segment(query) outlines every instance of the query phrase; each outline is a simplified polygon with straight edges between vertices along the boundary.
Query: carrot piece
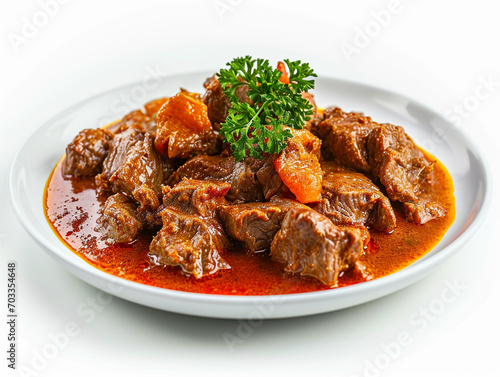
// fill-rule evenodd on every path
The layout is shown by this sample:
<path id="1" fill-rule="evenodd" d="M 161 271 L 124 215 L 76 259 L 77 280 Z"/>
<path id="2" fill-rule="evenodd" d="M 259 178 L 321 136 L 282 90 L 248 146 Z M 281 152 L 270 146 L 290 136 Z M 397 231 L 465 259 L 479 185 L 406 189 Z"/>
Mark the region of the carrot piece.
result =
<path id="1" fill-rule="evenodd" d="M 202 138 L 204 133 L 212 130 L 212 126 L 208 116 L 207 106 L 193 95 L 186 92 L 180 92 L 166 101 L 157 113 L 157 129 L 155 141 L 155 148 L 165 157 L 173 158 L 178 156 L 182 151 L 184 146 L 197 140 Z"/>
<path id="2" fill-rule="evenodd" d="M 279 61 L 277 66 L 277 70 L 281 72 L 282 74 L 280 78 L 280 81 L 285 84 L 289 84 L 290 82 L 289 76 L 286 69 L 284 62 L 280 61 Z"/>
<path id="3" fill-rule="evenodd" d="M 151 117 L 159 111 L 159 110 L 168 99 L 169 98 L 162 98 L 154 100 L 153 100 L 145 104 L 144 107 L 146 114 Z"/>
<path id="4" fill-rule="evenodd" d="M 293 137 L 287 140 L 287 147 L 280 154 L 274 162 L 274 166 L 283 182 L 301 203 L 309 203 L 319 201 L 321 197 L 323 172 L 319 161 L 321 142 L 319 139 L 307 130 L 291 130 Z"/>

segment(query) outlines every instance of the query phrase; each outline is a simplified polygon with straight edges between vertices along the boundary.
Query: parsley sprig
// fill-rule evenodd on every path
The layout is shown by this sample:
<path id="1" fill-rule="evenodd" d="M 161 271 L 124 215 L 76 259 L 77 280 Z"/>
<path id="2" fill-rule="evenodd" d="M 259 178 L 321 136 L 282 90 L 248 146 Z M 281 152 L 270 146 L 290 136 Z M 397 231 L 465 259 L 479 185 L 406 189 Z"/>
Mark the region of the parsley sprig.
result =
<path id="1" fill-rule="evenodd" d="M 279 80 L 283 73 L 277 69 L 272 68 L 268 60 L 260 59 L 253 59 L 249 56 L 236 58 L 228 64 L 229 68 L 220 70 L 218 77 L 221 86 L 231 105 L 226 121 L 221 125 L 220 133 L 229 144 L 237 161 L 249 156 L 260 158 L 280 152 L 286 147 L 286 140 L 292 136 L 290 130 L 284 126 L 296 129 L 302 129 L 312 112 L 312 105 L 301 96 L 301 92 L 314 88 L 314 80 L 309 78 L 317 76 L 307 62 L 284 60 L 289 72 L 289 85 Z M 244 85 L 248 86 L 247 96 L 252 100 L 253 104 L 241 102 L 236 89 Z"/>

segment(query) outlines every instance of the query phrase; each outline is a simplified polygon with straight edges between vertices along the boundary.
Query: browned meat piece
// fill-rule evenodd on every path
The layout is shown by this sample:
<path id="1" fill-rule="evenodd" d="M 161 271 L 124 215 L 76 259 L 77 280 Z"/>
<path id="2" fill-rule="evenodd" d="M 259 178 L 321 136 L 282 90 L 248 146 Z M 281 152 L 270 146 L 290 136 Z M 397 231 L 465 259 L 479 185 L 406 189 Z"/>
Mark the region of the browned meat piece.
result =
<path id="1" fill-rule="evenodd" d="M 428 162 L 422 152 L 405 132 L 402 127 L 386 124 L 381 124 L 368 135 L 367 142 L 369 161 L 372 171 L 379 179 L 386 189 L 388 195 L 391 200 L 404 202 L 417 200 L 420 193 L 420 185 L 429 177 L 433 167 L 433 163 Z"/>
<path id="2" fill-rule="evenodd" d="M 370 268 L 360 261 L 356 261 L 354 266 L 353 271 L 354 276 L 359 276 L 361 279 L 357 278 L 355 279 L 358 281 L 362 279 L 364 280 L 367 281 L 372 280 L 374 279 L 374 275 Z"/>
<path id="3" fill-rule="evenodd" d="M 405 213 L 406 219 L 409 222 L 420 224 L 424 224 L 429 221 L 443 216 L 446 214 L 446 210 L 436 203 L 432 203 L 424 201 L 418 202 L 404 202 L 403 207 Z"/>
<path id="4" fill-rule="evenodd" d="M 150 116 L 144 113 L 140 110 L 135 110 L 130 113 L 126 115 L 118 122 L 108 127 L 108 130 L 116 134 L 126 131 L 131 128 L 141 132 L 147 132 L 154 138 L 156 134 L 156 123 L 153 118 L 153 116 Z"/>
<path id="5" fill-rule="evenodd" d="M 143 225 L 140 220 L 137 214 L 135 204 L 126 196 L 120 193 L 108 197 L 105 203 L 103 213 L 97 221 L 98 226 L 97 226 L 96 230 L 102 233 L 108 243 L 127 243 L 135 240 L 139 232 L 143 229 Z"/>
<path id="6" fill-rule="evenodd" d="M 326 139 L 326 143 L 329 147 L 329 152 L 334 151 L 332 154 L 337 162 L 345 166 L 361 172 L 370 172 L 370 167 L 367 161 L 366 138 L 373 128 L 373 124 L 360 124 L 354 123 L 347 125 L 340 125 L 335 127 Z"/>
<path id="7" fill-rule="evenodd" d="M 285 264 L 285 271 L 314 277 L 327 285 L 335 285 L 341 271 L 353 265 L 359 257 L 363 250 L 363 241 L 360 230 L 352 228 L 343 228 L 335 226 L 328 218 L 311 209 L 305 208 L 294 208 L 288 212 L 283 221 L 282 226 L 276 235 L 271 246 L 271 255 L 274 260 Z"/>
<path id="8" fill-rule="evenodd" d="M 258 202 L 269 198 L 279 192 L 282 186 L 282 182 L 275 169 L 273 163 L 275 156 L 271 156 L 261 160 L 253 158 L 247 158 L 240 162 L 235 162 L 231 175 L 226 181 L 231 182 L 231 188 L 227 195 L 227 199 L 234 203 Z"/>
<path id="9" fill-rule="evenodd" d="M 372 123 L 371 118 L 362 114 L 363 113 L 351 112 L 347 113 L 343 111 L 337 107 L 327 107 L 324 111 L 323 115 L 325 121 L 318 125 L 317 129 L 313 129 L 313 133 L 317 136 L 322 140 L 325 140 L 330 132 L 331 132 L 333 127 L 337 125 L 343 125 L 351 123 L 366 124 Z"/>
<path id="10" fill-rule="evenodd" d="M 273 157 L 262 160 L 248 158 L 241 162 L 236 162 L 233 157 L 211 156 L 201 155 L 192 158 L 185 163 L 172 175 L 168 181 L 169 186 L 175 185 L 184 178 L 203 180 L 211 180 L 222 181 L 231 183 L 231 188 L 227 195 L 227 199 L 233 202 L 239 203 L 261 201 L 277 193 L 281 187 L 281 180 L 274 169 L 273 162 Z"/>
<path id="11" fill-rule="evenodd" d="M 164 182 L 166 182 L 170 177 L 177 169 L 179 166 L 179 160 L 176 159 L 162 158 L 161 161 L 163 177 Z"/>
<path id="12" fill-rule="evenodd" d="M 328 159 L 333 159 L 339 164 L 358 171 L 368 173 L 372 171 L 368 162 L 368 155 L 366 142 L 368 134 L 377 126 L 370 118 L 358 113 L 344 113 L 340 108 L 329 108 L 325 110 L 324 119 L 313 131 L 318 137 L 323 140 L 322 149 L 323 155 Z"/>
<path id="13" fill-rule="evenodd" d="M 311 104 L 313 107 L 313 113 L 310 117 L 310 118 L 306 123 L 303 128 L 309 131 L 313 129 L 317 128 L 318 124 L 324 119 L 323 115 L 320 111 L 319 113 L 318 110 L 316 103 L 314 99 L 314 95 L 308 92 L 302 92 L 302 97 L 307 99 Z"/>
<path id="14" fill-rule="evenodd" d="M 163 188 L 164 197 L 163 198 L 163 204 L 165 208 L 172 207 L 185 214 L 200 216 L 204 218 L 216 218 L 216 209 L 229 205 L 225 197 L 231 186 L 229 183 L 224 182 L 193 180 L 195 179 L 184 179 L 172 188 L 166 187 Z"/>
<path id="15" fill-rule="evenodd" d="M 147 188 L 158 195 L 161 191 L 161 186 L 163 182 L 163 171 L 160 158 L 154 150 L 153 144 L 153 140 L 148 134 L 144 134 L 144 140 L 140 141 L 127 151 L 124 162 L 110 177 L 109 181 L 116 187 L 115 191 L 120 190 L 135 197 L 135 191 L 140 188 L 143 190 Z"/>
<path id="16" fill-rule="evenodd" d="M 363 247 L 363 249 L 366 249 L 370 243 L 371 237 L 370 233 L 367 227 L 363 226 L 357 226 L 339 225 L 340 228 L 353 231 L 355 232 L 359 232 Z"/>
<path id="17" fill-rule="evenodd" d="M 172 186 L 182 181 L 183 178 L 202 180 L 207 180 L 227 181 L 229 182 L 236 163 L 234 157 L 209 156 L 203 155 L 199 155 L 188 160 L 173 173 L 168 180 L 168 184 Z"/>
<path id="18" fill-rule="evenodd" d="M 160 201 L 157 195 L 153 190 L 148 187 L 144 185 L 134 190 L 133 195 L 135 200 L 140 204 L 137 209 L 137 213 L 139 218 L 143 224 L 145 228 L 152 229 L 157 229 L 161 228 L 162 224 L 161 218 L 159 214 L 160 209 Z"/>
<path id="19" fill-rule="evenodd" d="M 110 144 L 110 150 L 103 164 L 103 171 L 100 178 L 107 180 L 124 164 L 128 151 L 134 147 L 139 142 L 144 140 L 144 133 L 134 129 L 130 129 L 116 135 L 115 136 Z"/>
<path id="20" fill-rule="evenodd" d="M 66 156 L 62 168 L 64 176 L 92 176 L 98 174 L 102 169 L 102 165 L 105 158 L 108 153 L 109 147 L 109 143 L 112 137 L 109 131 L 102 129 L 85 129 L 78 134 L 66 148 Z"/>
<path id="21" fill-rule="evenodd" d="M 202 98 L 203 103 L 207 104 L 208 116 L 214 129 L 219 131 L 221 127 L 221 124 L 225 122 L 231 104 L 225 95 L 219 82 L 216 75 L 213 76 L 208 78 L 207 79 L 204 84 L 206 91 Z M 241 85 L 236 90 L 236 95 L 242 103 L 243 102 L 253 104 L 253 101 L 247 96 L 248 89 L 248 85 Z"/>
<path id="22" fill-rule="evenodd" d="M 254 162 L 251 163 L 251 170 L 256 174 L 257 180 L 261 186 L 265 199 L 268 200 L 273 196 L 279 193 L 282 189 L 283 183 L 274 166 L 274 162 L 277 156 L 273 155 L 265 158 L 262 160 L 254 159 Z"/>
<path id="23" fill-rule="evenodd" d="M 433 168 L 433 162 L 429 162 L 423 153 L 401 127 L 388 124 L 379 124 L 374 122 L 368 117 L 355 113 L 344 113 L 340 108 L 330 108 L 325 111 L 325 119 L 313 132 L 323 139 L 323 155 L 328 159 L 332 159 L 339 164 L 366 174 L 371 178 L 378 178 L 386 190 L 390 200 L 411 203 L 406 206 L 407 218 L 414 222 L 428 221 L 439 216 L 439 210 L 426 204 L 420 204 L 421 185 L 430 179 Z M 373 210 L 382 216 L 387 213 L 386 206 L 379 206 Z M 390 228 L 387 223 L 381 227 Z"/>
<path id="24" fill-rule="evenodd" d="M 257 179 L 256 172 L 253 168 L 259 169 L 255 165 L 255 160 L 251 159 L 245 159 L 244 161 L 236 162 L 230 179 L 231 185 L 231 189 L 228 194 L 227 198 L 234 203 L 256 202 L 264 200 L 264 194 L 261 186 Z"/>
<path id="25" fill-rule="evenodd" d="M 145 206 L 150 206 L 150 201 L 142 203 L 143 198 L 158 196 L 161 194 L 161 186 L 163 182 L 163 172 L 161 159 L 154 150 L 152 137 L 148 134 L 143 133 L 131 128 L 115 136 L 111 144 L 109 153 L 104 162 L 103 167 L 103 173 L 98 176 L 98 183 L 107 187 L 114 193 L 121 192 Z M 151 193 L 144 193 L 149 190 Z"/>
<path id="26" fill-rule="evenodd" d="M 219 250 L 229 246 L 221 242 L 221 236 L 212 234 L 212 227 L 207 222 L 193 216 L 180 215 L 170 210 L 164 210 L 162 213 L 163 227 L 154 238 L 150 246 L 150 250 L 149 254 L 156 263 L 174 266 L 180 266 L 185 273 L 191 274 L 198 279 L 204 276 L 212 274 L 221 269 L 230 269 L 230 267 L 219 254 Z"/>
<path id="27" fill-rule="evenodd" d="M 324 119 L 323 113 L 319 112 L 316 112 L 311 115 L 309 120 L 308 120 L 304 126 L 304 129 L 311 131 L 318 128 L 318 126 Z"/>
<path id="28" fill-rule="evenodd" d="M 234 239 L 243 242 L 250 251 L 256 251 L 270 248 L 273 239 L 275 235 L 281 227 L 281 224 L 286 213 L 293 208 L 305 206 L 298 202 L 293 200 L 282 198 L 278 199 L 274 199 L 270 202 L 256 203 L 247 203 L 228 206 L 219 210 L 219 215 L 229 236 Z"/>
<path id="29" fill-rule="evenodd" d="M 350 225 L 357 226 L 370 225 L 377 229 L 388 233 L 394 230 L 396 226 L 396 218 L 389 200 L 367 177 L 362 174 L 350 171 L 328 162 L 322 163 L 325 171 L 322 186 L 322 197 L 319 203 L 312 208 L 331 219 L 335 225 Z"/>
<path id="30" fill-rule="evenodd" d="M 371 236 L 368 229 L 364 226 L 359 227 L 353 228 L 360 231 L 363 247 L 364 248 L 366 248 L 370 242 Z M 343 226 L 343 228 L 351 229 L 352 231 L 353 227 L 347 226 Z"/>
<path id="31" fill-rule="evenodd" d="M 249 88 L 247 84 L 239 86 L 236 90 L 235 93 L 239 100 L 239 102 L 251 104 L 249 105 L 253 106 L 254 102 L 252 100 L 248 95 L 248 92 Z M 242 81 L 241 78 L 240 81 Z"/>
<path id="32" fill-rule="evenodd" d="M 233 157 L 209 156 L 201 155 L 192 158 L 182 165 L 169 179 L 168 184 L 172 186 L 178 183 L 184 178 L 203 180 L 211 180 L 227 182 L 231 183 L 231 188 L 227 194 L 227 199 L 233 202 L 243 202 L 264 200 L 262 190 L 259 185 L 249 167 L 245 162 L 236 162 Z"/>
<path id="33" fill-rule="evenodd" d="M 220 269 L 229 269 L 230 267 L 219 254 L 231 245 L 226 237 L 216 215 L 216 209 L 229 204 L 224 198 L 231 185 L 221 182 L 191 180 L 185 179 L 172 188 L 164 187 L 164 207 L 161 213 L 163 227 L 153 239 L 149 254 L 156 263 L 181 267 L 183 271 L 198 278 L 214 273 Z"/>
<path id="34" fill-rule="evenodd" d="M 207 107 L 195 94 L 183 91 L 169 98 L 159 110 L 156 118 L 157 122 L 157 129 L 155 141 L 155 146 L 157 150 L 163 157 L 174 158 L 188 158 L 202 154 L 212 155 L 219 154 L 222 150 L 222 137 L 213 128 L 208 116 Z"/>
<path id="35" fill-rule="evenodd" d="M 207 104 L 208 116 L 215 130 L 220 130 L 220 124 L 225 122 L 229 109 L 231 105 L 229 101 L 223 92 L 223 91 L 215 74 L 213 77 L 207 79 L 204 85 L 206 89 L 206 91 L 202 98 L 203 103 Z"/>
<path id="36" fill-rule="evenodd" d="M 231 183 L 231 190 L 228 192 L 227 199 L 234 203 L 258 202 L 267 199 L 276 194 L 281 190 L 282 182 L 273 165 L 275 155 L 261 160 L 249 157 L 240 162 L 235 162 L 233 157 L 225 157 L 232 160 L 234 164 L 229 175 L 225 177 L 217 178 Z"/>

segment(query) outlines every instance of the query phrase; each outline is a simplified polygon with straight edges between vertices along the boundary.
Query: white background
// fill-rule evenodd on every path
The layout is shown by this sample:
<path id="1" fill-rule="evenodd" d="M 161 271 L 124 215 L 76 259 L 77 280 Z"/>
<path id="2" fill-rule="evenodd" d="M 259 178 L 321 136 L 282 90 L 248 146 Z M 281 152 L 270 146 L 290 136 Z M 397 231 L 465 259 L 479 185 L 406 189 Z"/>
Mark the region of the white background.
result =
<path id="1" fill-rule="evenodd" d="M 500 7 L 498 1 L 402 1 L 396 7 L 387 1 L 252 1 L 248 0 L 194 1 L 59 1 L 12 1 L 1 0 L 0 17 L 0 175 L 0 288 L 2 300 L 0 314 L 5 312 L 6 261 L 15 260 L 18 264 L 19 294 L 18 363 L 40 376 L 97 375 L 248 376 L 252 375 L 397 376 L 497 376 L 500 345 L 500 286 L 498 276 L 500 257 L 497 242 L 499 202 L 495 196 L 488 217 L 478 233 L 456 256 L 423 280 L 406 289 L 379 300 L 347 310 L 304 318 L 268 321 L 246 333 L 246 339 L 230 348 L 222 335 L 242 333 L 241 322 L 188 317 L 146 308 L 116 298 L 84 317 L 76 312 L 98 296 L 98 291 L 65 271 L 33 242 L 15 218 L 9 202 L 7 176 L 13 156 L 25 138 L 50 117 L 77 102 L 108 89 L 143 79 L 149 66 L 166 74 L 221 66 L 232 56 L 265 51 L 283 51 L 283 55 L 331 64 L 331 76 L 364 78 L 406 95 L 450 117 L 456 104 L 468 108 L 458 119 L 461 129 L 480 145 L 489 162 L 495 185 L 499 179 L 498 156 L 500 85 Z M 455 300 L 445 306 L 443 311 L 417 326 L 411 321 L 439 299 L 448 281 L 462 286 Z M 44 363 L 39 356 L 74 321 L 80 331 L 58 350 L 56 356 Z M 0 325 L 0 375 L 6 375 L 7 325 Z M 487 95 L 475 100 L 477 86 L 487 79 L 495 81 Z M 393 343 L 406 334 L 411 343 L 397 348 Z M 358 50 L 350 55 L 341 48 L 349 44 Z M 358 37 L 364 29 L 371 37 Z"/>

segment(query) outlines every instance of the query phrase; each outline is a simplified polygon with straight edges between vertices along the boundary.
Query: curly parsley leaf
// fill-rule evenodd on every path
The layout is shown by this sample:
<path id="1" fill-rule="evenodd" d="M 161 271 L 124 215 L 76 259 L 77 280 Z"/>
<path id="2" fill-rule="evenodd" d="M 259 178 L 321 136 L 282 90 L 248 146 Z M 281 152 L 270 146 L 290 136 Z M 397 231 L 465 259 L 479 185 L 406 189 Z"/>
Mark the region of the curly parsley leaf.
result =
<path id="1" fill-rule="evenodd" d="M 239 161 L 246 157 L 250 156 L 259 158 L 281 152 L 286 146 L 286 140 L 293 136 L 288 128 L 301 129 L 312 114 L 312 106 L 307 99 L 303 98 L 301 93 L 314 88 L 314 80 L 309 78 L 317 76 L 307 62 L 284 60 L 289 72 L 289 83 L 285 84 L 280 79 L 283 73 L 277 69 L 272 68 L 268 60 L 260 59 L 253 59 L 249 56 L 235 58 L 227 64 L 229 68 L 220 70 L 218 77 L 221 86 L 231 105 L 226 121 L 222 125 L 220 133 L 231 146 L 235 158 Z M 252 103 L 241 102 L 238 89 L 245 85 L 248 89 L 246 94 Z"/>

